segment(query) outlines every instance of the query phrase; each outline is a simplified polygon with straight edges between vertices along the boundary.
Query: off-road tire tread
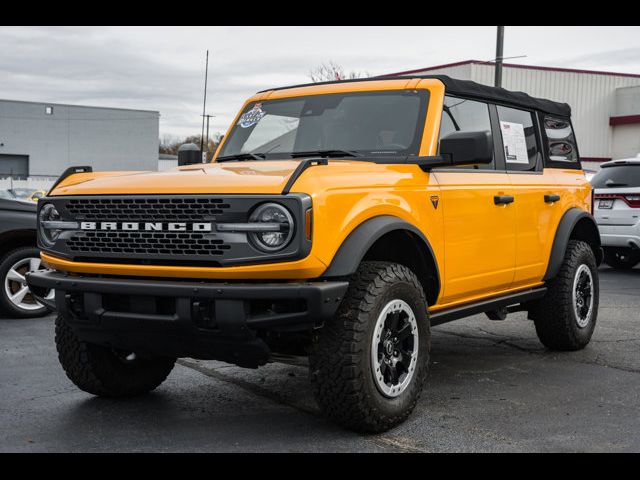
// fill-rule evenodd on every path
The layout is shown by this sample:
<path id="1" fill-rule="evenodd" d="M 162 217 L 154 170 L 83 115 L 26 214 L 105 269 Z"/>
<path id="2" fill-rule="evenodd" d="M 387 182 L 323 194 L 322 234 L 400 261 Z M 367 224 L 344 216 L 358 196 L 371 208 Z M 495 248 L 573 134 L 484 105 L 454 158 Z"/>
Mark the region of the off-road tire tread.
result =
<path id="1" fill-rule="evenodd" d="M 534 320 L 536 332 L 541 343 L 551 350 L 564 351 L 576 351 L 585 347 L 588 342 L 581 341 L 577 336 L 572 301 L 572 293 L 575 269 L 582 263 L 581 258 L 585 256 L 594 276 L 593 281 L 598 282 L 597 269 L 595 257 L 591 248 L 585 241 L 571 240 L 568 244 L 563 262 L 559 272 L 556 277 L 547 283 L 547 292 L 544 298 L 538 302 L 532 316 Z M 597 315 L 597 297 L 592 321 L 595 325 Z"/>
<path id="2" fill-rule="evenodd" d="M 164 358 L 145 359 L 143 364 L 134 369 L 123 370 L 119 365 L 115 364 L 110 356 L 116 357 L 108 348 L 84 342 L 79 339 L 73 330 L 67 323 L 61 314 L 55 320 L 55 341 L 60 362 L 68 378 L 80 389 L 94 395 L 104 397 L 128 397 L 140 395 L 150 392 L 162 384 L 174 367 L 175 359 L 171 358 Z"/>
<path id="3" fill-rule="evenodd" d="M 400 415 L 388 416 L 379 411 L 370 400 L 363 385 L 363 378 L 366 373 L 359 364 L 358 360 L 369 339 L 367 335 L 367 323 L 371 321 L 369 314 L 374 305 L 376 297 L 382 293 L 387 286 L 399 281 L 408 283 L 419 293 L 426 308 L 427 302 L 423 289 L 417 277 L 406 267 L 395 263 L 375 261 L 363 262 L 351 279 L 349 288 L 342 303 L 333 319 L 325 323 L 321 333 L 313 343 L 310 358 L 310 373 L 316 399 L 324 414 L 331 420 L 349 429 L 361 432 L 380 432 L 385 431 L 402 422 L 409 416 L 417 403 L 427 375 L 427 368 L 416 368 L 414 381 L 418 391 L 411 400 L 410 406 Z M 427 358 L 422 360 L 428 363 L 428 348 Z"/>

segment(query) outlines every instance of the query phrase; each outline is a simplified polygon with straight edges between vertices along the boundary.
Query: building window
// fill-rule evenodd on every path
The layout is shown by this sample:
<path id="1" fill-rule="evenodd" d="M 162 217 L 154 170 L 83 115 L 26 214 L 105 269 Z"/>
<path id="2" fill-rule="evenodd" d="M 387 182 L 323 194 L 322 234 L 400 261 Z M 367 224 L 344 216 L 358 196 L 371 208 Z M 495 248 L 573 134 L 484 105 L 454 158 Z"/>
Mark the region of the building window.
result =
<path id="1" fill-rule="evenodd" d="M 45 106 L 45 114 L 48 115 L 53 115 L 53 106 Z"/>

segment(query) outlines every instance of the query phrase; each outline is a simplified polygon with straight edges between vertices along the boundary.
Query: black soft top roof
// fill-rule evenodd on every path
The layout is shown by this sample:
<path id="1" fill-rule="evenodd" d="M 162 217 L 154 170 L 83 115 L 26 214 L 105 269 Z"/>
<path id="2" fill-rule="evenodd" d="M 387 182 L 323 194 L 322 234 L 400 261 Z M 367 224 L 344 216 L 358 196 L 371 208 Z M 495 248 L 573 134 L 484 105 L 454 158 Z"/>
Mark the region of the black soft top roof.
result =
<path id="1" fill-rule="evenodd" d="M 344 80 L 303 84 L 265 90 L 261 92 L 317 85 L 321 85 L 370 81 L 408 79 L 414 78 L 439 80 L 443 83 L 448 94 L 492 102 L 498 104 L 531 109 L 558 116 L 571 117 L 571 107 L 567 104 L 533 97 L 523 92 L 515 92 L 500 88 L 483 85 L 472 81 L 455 79 L 444 75 L 410 75 L 399 77 L 384 76 L 360 79 Z"/>

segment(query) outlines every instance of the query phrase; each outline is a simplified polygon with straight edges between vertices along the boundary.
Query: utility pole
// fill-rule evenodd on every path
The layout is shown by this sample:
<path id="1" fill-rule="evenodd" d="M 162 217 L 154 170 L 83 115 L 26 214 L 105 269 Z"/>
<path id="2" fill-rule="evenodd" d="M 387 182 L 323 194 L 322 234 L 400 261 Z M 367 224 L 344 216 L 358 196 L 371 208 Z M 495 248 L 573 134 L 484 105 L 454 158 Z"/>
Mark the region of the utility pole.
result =
<path id="1" fill-rule="evenodd" d="M 203 151 L 204 141 L 204 130 L 205 126 L 206 106 L 207 89 L 208 75 L 208 64 L 209 52 L 207 49 L 206 54 L 205 80 L 204 89 L 203 111 L 202 118 L 203 116 L 200 149 L 201 155 Z"/>
<path id="2" fill-rule="evenodd" d="M 497 26 L 497 42 L 496 47 L 495 70 L 495 87 L 501 87 L 502 85 L 503 55 L 504 39 L 504 26 Z"/>

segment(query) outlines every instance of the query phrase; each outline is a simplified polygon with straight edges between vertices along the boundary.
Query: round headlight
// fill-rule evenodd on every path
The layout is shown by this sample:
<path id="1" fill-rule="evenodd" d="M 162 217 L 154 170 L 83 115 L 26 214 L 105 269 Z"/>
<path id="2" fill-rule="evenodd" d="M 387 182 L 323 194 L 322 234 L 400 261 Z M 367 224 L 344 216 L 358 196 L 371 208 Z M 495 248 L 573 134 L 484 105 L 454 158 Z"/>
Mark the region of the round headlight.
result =
<path id="1" fill-rule="evenodd" d="M 286 208 L 276 203 L 266 203 L 257 207 L 251 215 L 249 219 L 251 223 L 264 223 L 264 230 L 251 232 L 249 236 L 252 241 L 259 249 L 269 252 L 277 251 L 283 249 L 290 241 L 294 233 L 294 222 L 292 216 Z"/>
<path id="2" fill-rule="evenodd" d="M 60 215 L 53 204 L 48 203 L 41 208 L 39 214 L 39 222 L 41 237 L 41 239 L 45 245 L 52 246 L 58 238 L 62 230 L 54 228 L 50 228 L 49 222 L 58 222 L 60 219 Z"/>

